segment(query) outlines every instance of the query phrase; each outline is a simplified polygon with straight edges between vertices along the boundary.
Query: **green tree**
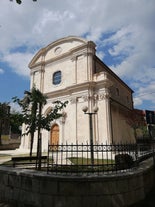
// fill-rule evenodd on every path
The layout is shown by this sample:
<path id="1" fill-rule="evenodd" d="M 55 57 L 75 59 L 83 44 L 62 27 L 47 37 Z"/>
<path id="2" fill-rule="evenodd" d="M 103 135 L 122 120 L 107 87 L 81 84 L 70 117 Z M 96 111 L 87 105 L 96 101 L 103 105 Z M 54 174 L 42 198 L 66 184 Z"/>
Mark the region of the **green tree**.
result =
<path id="1" fill-rule="evenodd" d="M 16 0 L 16 3 L 21 4 L 22 2 L 22 0 Z M 35 2 L 38 0 L 31 0 Z M 14 0 L 9 0 L 12 1 Z"/>
<path id="2" fill-rule="evenodd" d="M 10 119 L 11 133 L 16 134 L 21 134 L 21 130 L 20 127 L 22 126 L 23 120 L 23 115 L 21 113 L 14 111 L 12 112 L 10 112 Z"/>
<path id="3" fill-rule="evenodd" d="M 132 127 L 134 131 L 134 135 L 137 140 L 137 135 L 138 135 L 137 133 L 140 129 L 144 129 L 146 127 L 146 123 L 144 114 L 142 110 L 134 109 L 131 110 L 125 113 L 127 123 Z"/>
<path id="4" fill-rule="evenodd" d="M 62 116 L 62 113 L 58 113 L 65 107 L 66 107 L 67 102 L 61 103 L 63 102 L 58 101 L 54 103 L 54 107 L 52 109 L 46 116 L 42 114 L 42 109 L 43 107 L 46 103 L 47 97 L 42 94 L 39 90 L 34 87 L 33 87 L 31 91 L 25 91 L 25 97 L 21 100 L 16 97 L 13 98 L 15 102 L 16 102 L 21 106 L 23 115 L 23 121 L 26 125 L 26 134 L 29 134 L 29 132 L 31 137 L 30 152 L 30 156 L 32 156 L 32 150 L 33 146 L 34 136 L 35 131 L 37 131 L 38 134 L 37 135 L 38 140 L 37 149 L 38 165 L 38 169 L 41 169 L 41 129 L 51 130 L 50 129 L 50 124 L 53 120 L 57 119 Z"/>
<path id="5" fill-rule="evenodd" d="M 34 139 L 34 134 L 37 129 L 38 131 L 38 137 L 37 152 L 37 156 L 40 160 L 41 154 L 41 133 L 40 135 L 41 128 L 44 128 L 44 126 L 42 126 L 42 108 L 46 103 L 46 98 L 39 90 L 34 87 L 33 87 L 31 92 L 27 91 L 25 91 L 24 106 L 28 107 L 26 109 L 28 112 L 30 107 L 28 106 L 31 105 L 31 110 L 30 114 L 24 114 L 27 116 L 25 116 L 28 122 L 28 133 L 32 134 L 31 135 L 30 150 L 30 156 L 32 156 L 32 152 Z M 39 159 L 39 170 L 41 167 L 41 162 Z"/>
<path id="6" fill-rule="evenodd" d="M 4 132 L 5 126 L 6 124 L 8 129 L 8 126 L 9 128 L 7 121 L 9 121 L 10 109 L 10 105 L 9 107 L 8 103 L 0 103 L 0 145 L 2 145 L 2 140 L 1 139 L 3 130 Z"/>

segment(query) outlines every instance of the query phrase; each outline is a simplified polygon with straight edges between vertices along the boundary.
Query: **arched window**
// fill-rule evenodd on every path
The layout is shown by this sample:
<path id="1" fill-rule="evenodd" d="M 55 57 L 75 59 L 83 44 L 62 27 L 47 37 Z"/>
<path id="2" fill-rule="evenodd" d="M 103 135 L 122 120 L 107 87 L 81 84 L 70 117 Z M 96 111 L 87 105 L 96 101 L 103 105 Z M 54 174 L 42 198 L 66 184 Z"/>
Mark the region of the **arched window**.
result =
<path id="1" fill-rule="evenodd" d="M 56 85 L 60 84 L 61 82 L 61 71 L 58 71 L 54 73 L 53 76 L 53 84 Z"/>

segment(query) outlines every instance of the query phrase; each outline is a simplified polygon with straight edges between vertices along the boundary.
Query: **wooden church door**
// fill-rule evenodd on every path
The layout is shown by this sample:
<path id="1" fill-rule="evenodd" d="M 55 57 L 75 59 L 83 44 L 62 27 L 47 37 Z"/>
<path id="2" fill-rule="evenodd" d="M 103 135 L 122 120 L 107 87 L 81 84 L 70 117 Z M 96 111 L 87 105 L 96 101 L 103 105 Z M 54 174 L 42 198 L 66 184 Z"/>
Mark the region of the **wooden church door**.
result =
<path id="1" fill-rule="evenodd" d="M 59 144 L 59 126 L 56 124 L 51 127 L 51 132 L 50 143 L 51 145 L 55 145 Z"/>

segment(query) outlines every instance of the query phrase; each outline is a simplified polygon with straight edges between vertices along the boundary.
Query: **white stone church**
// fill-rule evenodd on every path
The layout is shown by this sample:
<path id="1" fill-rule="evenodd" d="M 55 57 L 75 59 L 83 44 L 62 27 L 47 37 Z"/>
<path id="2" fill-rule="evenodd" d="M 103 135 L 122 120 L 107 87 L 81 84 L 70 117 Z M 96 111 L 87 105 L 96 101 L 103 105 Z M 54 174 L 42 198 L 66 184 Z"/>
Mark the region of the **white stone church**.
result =
<path id="1" fill-rule="evenodd" d="M 40 91 L 48 97 L 47 103 L 43 109 L 43 113 L 48 113 L 52 106 L 53 102 L 57 100 L 64 101 L 68 101 L 68 105 L 64 109 L 62 117 L 51 123 L 51 131 L 42 130 L 42 147 L 43 151 L 47 151 L 48 143 L 57 143 L 61 144 L 66 142 L 70 144 L 81 143 L 89 143 L 90 139 L 89 115 L 84 113 L 82 109 L 88 109 L 86 113 L 93 113 L 95 108 L 96 113 L 92 115 L 93 133 L 93 143 L 104 143 L 133 142 L 135 141 L 133 130 L 128 121 L 128 112 L 133 109 L 133 100 L 132 95 L 133 91 L 107 66 L 96 56 L 96 45 L 91 41 L 79 37 L 71 36 L 58 40 L 39 50 L 37 54 L 34 56 L 29 65 L 31 82 L 30 89 L 35 85 Z M 30 149 L 30 136 L 22 136 L 20 149 Z M 35 151 L 37 144 L 37 138 L 35 137 L 34 148 Z"/>

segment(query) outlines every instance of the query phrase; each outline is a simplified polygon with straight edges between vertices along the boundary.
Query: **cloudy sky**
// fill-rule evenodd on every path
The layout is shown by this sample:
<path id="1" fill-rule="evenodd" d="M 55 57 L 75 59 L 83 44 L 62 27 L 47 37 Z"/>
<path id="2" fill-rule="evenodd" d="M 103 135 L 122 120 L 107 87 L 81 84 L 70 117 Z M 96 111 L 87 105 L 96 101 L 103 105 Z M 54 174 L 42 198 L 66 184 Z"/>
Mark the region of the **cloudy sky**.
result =
<path id="1" fill-rule="evenodd" d="M 155 0 L 86 0 L 38 0 L 36 3 L 31 0 L 22 0 L 23 2 L 20 6 L 15 1 L 5 0 L 0 0 L 0 102 L 10 102 L 13 96 L 23 97 L 24 90 L 29 90 L 29 71 L 28 64 L 38 50 L 56 40 L 63 37 L 73 35 L 84 37 L 95 42 L 97 46 L 97 54 L 102 60 L 107 65 L 134 90 L 134 108 L 155 110 Z"/>

